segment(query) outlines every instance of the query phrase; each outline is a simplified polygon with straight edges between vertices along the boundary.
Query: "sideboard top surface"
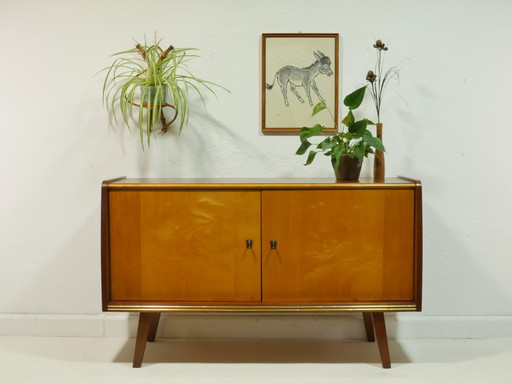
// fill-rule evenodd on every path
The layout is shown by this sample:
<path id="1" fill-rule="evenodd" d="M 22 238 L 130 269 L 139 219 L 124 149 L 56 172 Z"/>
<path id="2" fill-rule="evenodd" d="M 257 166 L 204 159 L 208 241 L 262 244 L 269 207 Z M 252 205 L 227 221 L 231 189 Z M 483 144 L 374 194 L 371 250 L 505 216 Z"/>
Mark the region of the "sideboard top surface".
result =
<path id="1" fill-rule="evenodd" d="M 218 189 L 296 189 L 311 188 L 315 189 L 322 188 L 334 189 L 385 188 L 412 188 L 420 186 L 420 181 L 414 179 L 398 177 L 394 178 L 387 178 L 383 181 L 376 181 L 372 178 L 361 178 L 355 181 L 338 181 L 333 178 L 123 178 L 104 181 L 109 189 L 128 189 L 132 188 L 143 189 L 194 189 L 199 188 Z"/>

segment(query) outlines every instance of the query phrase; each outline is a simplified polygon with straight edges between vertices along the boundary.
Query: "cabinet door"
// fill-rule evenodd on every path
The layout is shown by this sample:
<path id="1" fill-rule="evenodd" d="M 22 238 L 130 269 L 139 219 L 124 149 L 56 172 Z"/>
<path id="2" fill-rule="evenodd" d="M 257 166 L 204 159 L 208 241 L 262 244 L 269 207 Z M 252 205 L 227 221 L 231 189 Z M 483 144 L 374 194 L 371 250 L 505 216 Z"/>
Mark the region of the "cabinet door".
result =
<path id="1" fill-rule="evenodd" d="M 264 191 L 262 197 L 262 264 L 262 283 L 263 287 L 262 300 L 266 302 L 309 301 L 340 302 L 413 300 L 414 248 L 414 190 L 292 190 L 286 191 Z M 276 249 L 272 250 L 269 244 L 271 240 L 277 241 Z"/>
<path id="2" fill-rule="evenodd" d="M 260 278 L 261 265 L 260 254 L 260 191 L 202 191 L 110 191 L 110 276 L 112 300 L 198 301 L 252 301 L 261 299 Z M 252 240 L 252 250 L 245 247 L 248 239 Z"/>

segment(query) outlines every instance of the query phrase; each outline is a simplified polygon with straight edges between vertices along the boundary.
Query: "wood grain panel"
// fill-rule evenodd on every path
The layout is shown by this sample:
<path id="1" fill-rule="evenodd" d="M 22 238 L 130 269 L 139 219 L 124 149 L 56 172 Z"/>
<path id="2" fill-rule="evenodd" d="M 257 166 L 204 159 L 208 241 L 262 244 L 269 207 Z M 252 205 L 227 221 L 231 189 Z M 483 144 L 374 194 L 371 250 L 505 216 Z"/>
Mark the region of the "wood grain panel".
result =
<path id="1" fill-rule="evenodd" d="M 413 300 L 413 271 L 414 189 L 392 190 L 287 190 L 262 192 L 262 268 L 263 302 L 288 301 L 349 302 L 395 300 Z M 277 249 L 271 250 L 269 244 L 271 240 L 277 240 Z"/>
<path id="2" fill-rule="evenodd" d="M 260 278 L 260 191 L 152 191 L 114 191 L 110 193 L 111 263 L 111 300 L 192 301 L 249 301 L 260 300 L 261 295 Z M 254 240 L 252 249 L 246 249 L 246 239 Z"/>

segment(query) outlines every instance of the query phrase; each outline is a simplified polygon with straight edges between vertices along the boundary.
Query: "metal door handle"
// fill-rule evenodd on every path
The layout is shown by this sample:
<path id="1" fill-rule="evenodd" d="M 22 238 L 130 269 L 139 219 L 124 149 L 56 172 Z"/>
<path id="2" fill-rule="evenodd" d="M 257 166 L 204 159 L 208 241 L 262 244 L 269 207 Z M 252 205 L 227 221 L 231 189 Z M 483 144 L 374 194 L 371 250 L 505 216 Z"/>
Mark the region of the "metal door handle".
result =
<path id="1" fill-rule="evenodd" d="M 253 240 L 249 239 L 247 240 L 246 241 L 246 248 L 248 249 L 252 249 L 253 244 Z"/>
<path id="2" fill-rule="evenodd" d="M 277 240 L 270 240 L 270 245 L 271 249 L 275 250 L 276 248 L 277 250 Z"/>

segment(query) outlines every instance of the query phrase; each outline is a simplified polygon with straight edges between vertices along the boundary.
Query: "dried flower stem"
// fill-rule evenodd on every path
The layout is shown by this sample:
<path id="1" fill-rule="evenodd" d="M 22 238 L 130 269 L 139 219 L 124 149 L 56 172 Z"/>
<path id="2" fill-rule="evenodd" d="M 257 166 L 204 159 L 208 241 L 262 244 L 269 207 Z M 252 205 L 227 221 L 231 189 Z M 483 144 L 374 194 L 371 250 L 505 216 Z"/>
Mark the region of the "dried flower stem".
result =
<path id="1" fill-rule="evenodd" d="M 381 40 L 377 40 L 373 47 L 376 48 L 377 58 L 375 68 L 375 73 L 372 71 L 368 71 L 366 79 L 371 85 L 370 92 L 376 108 L 377 116 L 377 122 L 380 123 L 380 118 L 382 101 L 384 90 L 390 79 L 399 80 L 399 69 L 396 67 L 392 67 L 384 72 L 384 56 L 381 52 L 389 50 Z"/>

